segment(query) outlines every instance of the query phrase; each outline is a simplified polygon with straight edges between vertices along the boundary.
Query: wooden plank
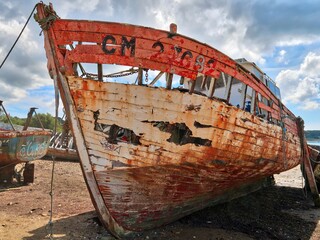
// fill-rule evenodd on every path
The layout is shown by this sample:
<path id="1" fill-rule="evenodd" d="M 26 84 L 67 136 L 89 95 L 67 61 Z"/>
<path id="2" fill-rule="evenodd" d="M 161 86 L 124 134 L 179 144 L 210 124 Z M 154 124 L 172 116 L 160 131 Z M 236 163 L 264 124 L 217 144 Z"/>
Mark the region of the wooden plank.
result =
<path id="1" fill-rule="evenodd" d="M 299 129 L 299 133 L 301 140 L 301 145 L 303 150 L 302 154 L 303 152 L 302 158 L 303 156 L 302 168 L 305 172 L 307 177 L 308 183 L 309 188 L 310 188 L 315 206 L 315 207 L 319 208 L 320 206 L 320 198 L 318 190 L 313 171 L 311 164 L 310 158 L 309 151 L 306 139 L 304 135 L 304 123 L 302 119 L 298 118 Z"/>
<path id="2" fill-rule="evenodd" d="M 284 132 L 282 128 L 220 101 L 195 94 L 184 93 L 177 90 L 171 92 L 171 82 L 167 81 L 167 89 L 160 88 L 156 89 L 142 85 L 142 69 L 154 69 L 171 75 L 175 74 L 194 80 L 201 74 L 217 79 L 222 71 L 231 77 L 240 76 L 244 83 L 253 87 L 252 114 L 255 110 L 256 93 L 260 93 L 269 100 L 275 98 L 261 82 L 247 73 L 240 73 L 238 66 L 234 61 L 218 51 L 206 45 L 177 34 L 175 25 L 171 25 L 170 32 L 123 24 L 82 21 L 72 21 L 56 20 L 52 27 L 44 31 L 49 69 L 58 83 L 66 111 L 72 124 L 82 164 L 82 168 L 100 219 L 117 238 L 127 235 L 132 231 L 137 231 L 164 224 L 203 207 L 203 203 L 223 199 L 223 194 L 236 187 L 257 181 L 273 173 L 277 173 L 298 164 L 302 151 L 296 146 L 300 144 L 291 132 L 287 134 L 287 140 L 283 142 Z M 104 63 L 135 66 L 140 68 L 139 85 L 107 83 L 65 76 L 74 74 L 73 65 L 78 62 Z M 94 36 L 90 33 L 101 33 L 101 39 L 92 40 L 95 45 L 77 46 L 73 51 L 58 48 L 54 38 L 58 34 L 64 35 L 66 30 L 75 32 L 69 34 L 70 39 L 62 38 L 58 41 L 79 41 Z M 38 5 L 40 12 L 40 19 L 45 17 L 43 3 Z M 96 43 L 101 43 L 103 48 L 97 48 Z M 214 91 L 214 80 L 209 93 Z M 287 123 L 293 128 L 292 122 Z M 97 126 L 104 127 L 103 131 Z M 78 36 L 82 39 L 73 39 Z"/>
<path id="3" fill-rule="evenodd" d="M 233 78 L 230 76 L 228 76 L 227 81 L 225 92 L 224 96 L 224 100 L 225 98 L 228 103 L 230 99 L 231 89 Z"/>
<path id="4" fill-rule="evenodd" d="M 184 41 L 184 46 L 188 46 L 192 52 L 198 49 L 204 49 L 205 47 L 207 51 L 203 50 L 200 54 L 207 53 L 210 57 L 210 59 L 215 59 L 216 63 L 215 69 L 216 68 L 221 71 L 223 71 L 232 76 L 242 81 L 245 80 L 241 74 L 239 76 L 239 71 L 235 71 L 236 63 L 230 64 L 231 68 L 229 67 L 222 67 L 227 63 L 233 61 L 226 57 L 223 58 L 221 53 L 220 53 L 215 49 L 211 48 L 206 45 L 204 45 L 200 48 L 197 45 L 193 48 L 195 41 L 188 42 Z M 254 79 L 251 75 L 246 75 L 245 79 L 246 77 L 252 80 L 248 84 L 253 87 L 256 91 L 261 90 L 263 95 L 266 96 L 276 102 L 276 98 L 267 88 L 264 84 Z M 129 29 L 125 31 L 130 34 L 135 34 L 134 37 L 139 37 L 142 39 L 143 37 L 148 38 L 144 34 L 143 36 L 138 34 L 137 35 L 138 30 L 133 32 Z M 83 27 L 85 28 L 79 30 L 79 26 L 77 26 L 78 31 L 81 36 L 87 33 L 82 30 L 84 29 L 88 30 L 92 28 Z M 173 41 L 179 42 L 179 39 L 176 39 L 176 35 L 174 39 L 169 39 L 169 43 L 172 47 Z M 111 34 L 120 34 L 120 32 L 112 32 L 111 27 L 107 32 Z M 210 69 L 203 72 L 207 75 L 210 74 Z M 148 37 L 153 41 L 155 42 L 154 35 Z M 100 39 L 98 38 L 88 37 L 87 41 L 90 39 Z M 61 33 L 62 34 L 57 34 L 58 36 L 66 34 L 65 32 Z M 77 33 L 70 33 L 70 37 Z M 255 86 L 256 82 L 258 82 L 258 87 Z M 79 23 L 86 25 L 89 23 Z M 130 26 L 132 27 L 139 28 L 136 26 Z M 97 26 L 93 26 L 94 30 Z M 220 60 L 223 64 L 219 64 Z M 207 64 L 203 67 L 206 68 Z M 172 49 L 171 47 L 167 49 Z M 56 28 L 59 29 L 59 27 Z M 159 31 L 161 30 L 156 30 Z M 188 38 L 184 39 L 185 40 Z"/>
<path id="5" fill-rule="evenodd" d="M 101 93 L 101 98 L 96 94 L 92 95 L 91 89 L 87 96 L 82 93 L 81 96 L 83 96 L 79 99 L 87 99 L 85 105 L 89 104 L 88 100 L 90 96 L 94 97 L 95 101 L 104 98 L 108 102 L 112 102 L 112 108 L 121 109 L 121 112 L 114 112 L 115 115 L 108 111 L 108 106 L 104 104 L 104 108 L 108 115 L 108 121 L 111 125 L 112 119 L 119 119 L 119 117 L 124 116 L 126 120 L 123 122 L 118 120 L 118 124 L 124 127 L 132 129 L 137 133 L 143 133 L 143 135 L 147 135 L 143 132 L 147 131 L 147 125 L 140 122 L 145 119 L 153 120 L 151 119 L 163 119 L 164 115 L 162 109 L 160 112 L 160 108 L 157 109 L 150 99 L 145 97 L 150 96 L 157 101 L 162 98 L 164 102 L 165 99 L 156 93 L 162 93 L 156 90 L 154 93 L 146 94 L 149 90 L 145 89 L 140 89 L 144 91 L 144 98 L 136 98 L 134 97 L 140 94 L 136 86 L 129 86 L 136 90 L 131 91 L 136 93 L 132 95 L 132 101 L 139 111 L 135 113 L 131 112 L 132 113 L 126 112 L 126 109 L 135 109 L 132 107 L 127 106 L 122 104 L 131 102 L 130 91 L 126 90 L 119 90 L 119 84 L 113 84 L 109 83 L 107 88 L 111 95 L 117 97 L 120 105 L 117 105 L 115 99 L 108 98 L 105 93 Z M 261 154 L 261 149 L 259 146 L 270 150 L 266 150 L 264 154 L 269 154 L 269 152 L 279 152 L 279 149 L 273 149 L 275 146 L 280 144 L 273 145 L 274 139 L 269 139 L 264 135 L 265 146 L 259 139 L 259 141 L 254 149 L 245 144 L 246 142 L 245 138 L 240 138 L 242 142 L 237 143 L 242 144 L 243 154 L 253 154 L 255 151 L 258 155 Z M 236 147 L 232 145 L 237 142 L 234 140 L 230 141 L 230 137 L 225 138 L 215 132 L 210 133 L 212 128 L 206 129 L 196 129 L 191 121 L 190 125 L 188 124 L 194 135 L 195 136 L 204 136 L 208 134 L 216 137 L 216 141 L 213 143 L 219 143 L 225 145 L 226 147 L 231 146 Z M 252 133 L 255 132 L 260 132 L 264 134 L 272 134 L 275 132 L 270 129 L 271 128 L 263 130 L 261 127 L 261 121 L 257 119 L 256 126 L 252 125 L 248 125 L 249 121 L 248 120 L 236 123 L 240 125 L 245 126 L 245 132 L 249 133 L 247 129 L 251 129 Z M 165 116 L 171 116 L 171 119 L 168 121 L 182 121 L 187 118 L 182 116 L 177 118 L 177 116 L 175 112 L 169 113 Z M 126 93 L 126 98 L 118 94 L 116 95 L 112 94 L 113 90 L 112 84 L 116 87 L 116 91 Z M 158 106 L 166 106 L 170 107 L 167 112 L 170 108 L 176 106 L 171 103 L 165 103 Z M 273 126 L 278 128 L 279 132 L 278 136 L 279 142 L 282 137 L 282 133 L 280 128 L 276 126 Z M 140 111 L 146 108 L 146 103 L 150 104 L 150 110 L 146 111 Z M 92 122 L 91 118 L 92 114 L 89 110 L 88 115 L 88 122 Z M 208 122 L 204 122 L 205 124 L 211 122 L 211 126 L 215 129 L 215 125 L 211 121 L 209 116 Z M 201 114 L 198 116 L 203 116 L 201 111 L 206 111 L 204 106 L 197 114 Z M 101 121 L 106 115 L 101 111 L 100 115 Z M 141 123 L 141 127 L 137 128 L 138 124 L 137 120 Z M 87 89 L 89 87 L 89 91 L 91 85 L 85 84 Z M 224 125 L 230 129 L 231 129 L 231 124 L 229 128 L 227 123 Z M 153 118 L 147 115 L 153 113 Z M 178 99 L 180 97 L 173 96 L 174 99 Z M 238 135 L 238 132 L 234 130 L 234 134 Z M 199 96 L 200 99 L 205 99 L 203 96 Z M 158 136 L 157 139 L 160 139 L 164 137 Z M 208 104 L 212 105 L 212 100 L 209 104 L 209 99 Z M 266 127 L 271 125 L 266 123 Z M 166 135 L 165 139 L 167 139 L 169 135 Z M 88 129 L 93 129 L 93 127 L 89 127 Z M 251 149 L 251 150 L 247 151 L 244 149 Z M 137 116 L 141 120 L 136 119 Z M 178 150 L 180 148 L 174 147 Z M 233 126 L 232 129 L 236 130 Z M 177 96 L 180 94 L 177 92 Z M 179 111 L 178 109 L 173 111 Z M 217 127 L 221 127 L 218 124 Z M 153 136 L 155 133 L 153 130 Z M 176 94 L 172 92 L 171 94 Z M 228 107 L 231 109 L 232 107 Z M 188 119 L 190 119 L 189 115 Z M 177 101 L 180 102 L 181 100 Z M 96 107 L 100 108 L 99 106 Z"/>
<path id="6" fill-rule="evenodd" d="M 213 97 L 215 89 L 216 78 L 211 78 L 211 79 L 208 92 L 208 97 L 211 98 Z"/>
<path id="7" fill-rule="evenodd" d="M 166 73 L 166 89 L 170 90 L 172 87 L 173 74 L 171 73 Z"/>
<path id="8" fill-rule="evenodd" d="M 241 103 L 240 108 L 243 110 L 245 106 L 245 103 L 247 91 L 247 85 L 243 83 L 242 84 L 241 90 L 240 103 L 240 105 Z"/>
<path id="9" fill-rule="evenodd" d="M 159 74 L 150 82 L 149 86 L 153 86 L 162 76 L 164 73 L 165 72 L 159 72 Z"/>
<path id="10" fill-rule="evenodd" d="M 138 73 L 138 78 L 137 76 L 138 84 L 138 85 L 142 85 L 143 83 L 143 69 L 141 68 L 139 68 Z"/>

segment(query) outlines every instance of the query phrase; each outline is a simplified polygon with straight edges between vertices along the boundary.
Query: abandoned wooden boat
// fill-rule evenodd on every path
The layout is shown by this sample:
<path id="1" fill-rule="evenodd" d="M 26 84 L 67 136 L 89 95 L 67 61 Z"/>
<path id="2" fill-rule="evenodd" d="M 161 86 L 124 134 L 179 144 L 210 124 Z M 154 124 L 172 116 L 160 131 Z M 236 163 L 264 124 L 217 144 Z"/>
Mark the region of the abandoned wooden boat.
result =
<path id="1" fill-rule="evenodd" d="M 77 152 L 73 139 L 72 133 L 68 126 L 68 122 L 64 119 L 64 121 L 61 132 L 58 132 L 51 137 L 49 146 L 48 151 L 46 155 L 46 158 L 50 158 L 51 159 L 53 157 L 61 161 L 79 161 L 78 153 Z"/>
<path id="2" fill-rule="evenodd" d="M 0 108 L 4 113 L 7 119 L 8 119 L 8 123 L 0 122 L 0 182 L 10 182 L 14 175 L 14 169 L 17 164 L 22 163 L 28 163 L 36 159 L 42 158 L 46 153 L 49 145 L 49 141 L 51 136 L 51 132 L 43 129 L 28 129 L 28 126 L 34 112 L 35 108 L 31 108 L 27 118 L 25 126 L 17 126 L 12 124 L 8 115 L 3 105 L 3 101 L 0 100 Z M 29 168 L 32 173 L 28 175 L 34 174 L 30 166 Z"/>
<path id="3" fill-rule="evenodd" d="M 64 106 L 72 128 L 84 175 L 93 202 L 102 222 L 113 235 L 120 237 L 168 223 L 207 206 L 231 199 L 257 189 L 266 177 L 292 168 L 298 164 L 302 156 L 301 145 L 296 118 L 281 102 L 280 93 L 274 82 L 254 64 L 242 59 L 235 61 L 212 47 L 177 33 L 177 25 L 171 24 L 170 32 L 146 27 L 110 22 L 59 19 L 52 6 L 39 3 L 35 17 L 43 30 L 45 48 L 49 74 L 59 89 Z M 90 74 L 84 70 L 84 66 L 98 71 L 94 74 Z M 132 84 L 126 79 L 134 75 Z M 164 87 L 158 86 L 159 82 L 164 82 Z"/>

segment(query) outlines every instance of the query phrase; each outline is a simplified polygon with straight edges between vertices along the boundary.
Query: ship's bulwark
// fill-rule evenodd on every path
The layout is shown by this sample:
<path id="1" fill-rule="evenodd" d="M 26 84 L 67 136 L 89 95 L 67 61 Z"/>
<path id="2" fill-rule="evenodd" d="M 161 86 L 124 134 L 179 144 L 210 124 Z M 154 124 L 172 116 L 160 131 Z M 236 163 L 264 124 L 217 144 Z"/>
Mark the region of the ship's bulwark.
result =
<path id="1" fill-rule="evenodd" d="M 39 159 L 45 155 L 48 149 L 51 132 L 43 130 L 36 130 L 34 131 L 30 130 L 26 131 L 4 130 L 0 130 L 0 168 L 6 166 L 6 165 L 14 167 L 15 164 L 23 162 L 29 162 L 33 160 Z"/>
<path id="2" fill-rule="evenodd" d="M 117 223 L 127 230 L 134 231 L 150 228 L 167 223 L 225 198 L 231 190 L 298 165 L 301 154 L 299 137 L 289 132 L 284 132 L 282 128 L 222 102 L 202 96 L 174 90 L 159 89 L 151 87 L 102 82 L 72 77 L 67 77 L 68 81 L 86 145 L 95 178 L 101 195 L 108 210 Z"/>

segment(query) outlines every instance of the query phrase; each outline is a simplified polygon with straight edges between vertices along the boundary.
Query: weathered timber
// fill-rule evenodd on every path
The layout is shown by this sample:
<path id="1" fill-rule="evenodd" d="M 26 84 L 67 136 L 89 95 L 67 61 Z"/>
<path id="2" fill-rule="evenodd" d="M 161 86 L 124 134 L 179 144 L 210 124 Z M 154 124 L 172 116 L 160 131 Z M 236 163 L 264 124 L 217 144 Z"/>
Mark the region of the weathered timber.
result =
<path id="1" fill-rule="evenodd" d="M 301 136 L 302 142 L 301 140 L 302 150 L 302 163 L 301 161 L 302 168 L 305 172 L 308 183 L 308 185 L 311 191 L 314 203 L 316 207 L 320 207 L 320 198 L 315 178 L 313 170 L 311 163 L 310 153 L 308 152 L 312 151 L 312 149 L 308 147 L 306 139 L 304 136 L 304 121 L 300 118 L 298 118 L 297 121 L 298 122 L 299 134 Z M 314 153 L 311 154 L 314 155 Z"/>
<path id="2" fill-rule="evenodd" d="M 118 23 L 68 20 L 58 19 L 51 6 L 46 7 L 40 2 L 36 17 L 40 23 L 54 19 L 49 28 L 44 28 L 45 49 L 48 60 L 48 69 L 60 92 L 72 129 L 85 179 L 94 204 L 102 222 L 111 233 L 117 237 L 129 236 L 133 233 L 165 224 L 207 206 L 241 196 L 262 187 L 263 179 L 296 166 L 301 161 L 303 136 L 299 136 L 295 117 L 261 79 L 230 58 L 212 47 L 177 33 L 177 27 L 173 24 L 168 31 Z M 77 76 L 74 65 L 82 62 L 99 64 L 120 65 L 139 68 L 136 84 L 124 84 L 124 78 L 116 82 L 104 82 Z M 158 71 L 157 75 L 149 85 L 143 84 L 143 70 Z M 78 42 L 88 42 L 93 44 L 79 44 L 70 50 L 62 50 L 61 46 Z M 154 87 L 155 82 L 166 73 L 164 87 Z M 234 94 L 238 95 L 239 108 L 230 104 Z M 246 101 L 251 102 L 251 108 L 247 112 L 244 105 Z M 257 114 L 257 110 L 267 112 L 264 118 Z M 180 78 L 180 86 L 176 87 L 175 76 Z"/>
<path id="3" fill-rule="evenodd" d="M 11 122 L 9 116 L 5 110 L 3 106 L 3 101 L 0 101 L 0 107 L 4 112 L 10 124 L 0 122 L 0 182 L 11 182 L 13 178 L 14 173 L 15 165 L 21 163 L 26 163 L 39 158 L 43 157 L 46 153 L 48 149 L 51 132 L 43 129 L 36 129 L 34 128 L 27 130 L 33 113 L 35 113 L 35 108 L 31 108 L 25 125 L 24 127 L 20 126 L 14 126 Z M 30 175 L 34 173 L 30 170 Z"/>

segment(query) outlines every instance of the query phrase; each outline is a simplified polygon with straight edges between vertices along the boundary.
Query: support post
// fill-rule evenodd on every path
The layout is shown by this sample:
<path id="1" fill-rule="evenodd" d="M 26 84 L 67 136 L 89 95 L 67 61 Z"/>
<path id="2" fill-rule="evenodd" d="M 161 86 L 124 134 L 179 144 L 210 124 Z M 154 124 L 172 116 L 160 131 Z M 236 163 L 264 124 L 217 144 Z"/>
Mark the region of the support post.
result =
<path id="1" fill-rule="evenodd" d="M 102 83 L 103 79 L 103 71 L 102 64 L 97 64 L 98 79 L 98 81 L 101 81 Z"/>
<path id="2" fill-rule="evenodd" d="M 3 105 L 2 103 L 4 102 L 1 100 L 0 101 L 0 106 L 3 111 L 5 114 L 7 119 L 11 126 L 14 131 L 15 131 L 15 129 L 11 121 L 9 116 L 6 111 L 6 110 Z"/>
<path id="3" fill-rule="evenodd" d="M 173 74 L 169 73 L 166 73 L 166 89 L 170 90 L 172 86 Z"/>
<path id="4" fill-rule="evenodd" d="M 98 62 L 97 67 L 98 81 L 101 81 L 102 83 L 103 79 L 103 69 L 102 64 L 99 64 Z M 97 45 L 101 45 L 99 42 Z"/>
<path id="5" fill-rule="evenodd" d="M 189 93 L 192 94 L 194 92 L 196 83 L 196 79 L 194 80 L 190 79 L 188 83 L 189 89 Z"/>
<path id="6" fill-rule="evenodd" d="M 138 73 L 138 85 L 142 85 L 143 83 L 143 69 L 141 68 L 139 68 Z"/>
<path id="7" fill-rule="evenodd" d="M 297 123 L 299 131 L 302 153 L 302 159 L 301 164 L 305 167 L 301 169 L 304 169 L 311 192 L 315 207 L 319 208 L 320 206 L 320 199 L 318 190 L 313 171 L 310 160 L 309 152 L 306 139 L 304 135 L 304 121 L 299 116 L 297 119 Z"/>
<path id="8" fill-rule="evenodd" d="M 166 89 L 170 90 L 172 87 L 173 74 L 171 73 L 166 73 Z M 177 25 L 173 23 L 171 23 L 170 26 L 170 35 L 171 33 L 173 37 L 177 32 Z"/>
<path id="9" fill-rule="evenodd" d="M 23 128 L 23 131 L 27 130 L 31 122 L 31 121 L 33 114 L 34 113 L 36 108 L 32 107 L 31 107 L 27 115 L 27 118 L 25 124 Z"/>
<path id="10" fill-rule="evenodd" d="M 152 81 L 149 85 L 149 86 L 153 86 L 162 76 L 164 73 L 165 72 L 160 72 Z"/>
<path id="11" fill-rule="evenodd" d="M 215 88 L 216 78 L 211 78 L 210 84 L 209 86 L 208 95 L 206 95 L 210 98 L 212 98 L 214 94 Z"/>

